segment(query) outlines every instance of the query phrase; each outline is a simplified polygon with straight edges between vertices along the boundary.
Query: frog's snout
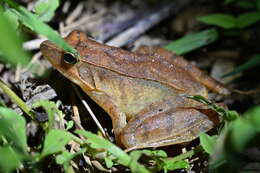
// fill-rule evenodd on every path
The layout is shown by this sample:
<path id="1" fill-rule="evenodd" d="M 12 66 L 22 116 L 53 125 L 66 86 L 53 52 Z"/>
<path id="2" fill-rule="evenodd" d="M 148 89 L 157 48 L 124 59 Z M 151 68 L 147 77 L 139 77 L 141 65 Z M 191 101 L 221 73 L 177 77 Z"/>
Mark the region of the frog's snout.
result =
<path id="1" fill-rule="evenodd" d="M 53 50 L 52 46 L 53 47 L 52 43 L 46 40 L 47 41 L 42 42 L 40 45 L 40 50 L 45 58 L 52 56 L 53 56 L 52 53 L 53 55 L 53 51 L 52 48 Z"/>
<path id="2" fill-rule="evenodd" d="M 60 66 L 62 54 L 63 51 L 55 45 L 49 41 L 45 40 L 47 41 L 42 42 L 40 45 L 40 50 L 44 57 L 49 61 L 50 61 L 50 63 L 57 67 L 59 64 Z"/>

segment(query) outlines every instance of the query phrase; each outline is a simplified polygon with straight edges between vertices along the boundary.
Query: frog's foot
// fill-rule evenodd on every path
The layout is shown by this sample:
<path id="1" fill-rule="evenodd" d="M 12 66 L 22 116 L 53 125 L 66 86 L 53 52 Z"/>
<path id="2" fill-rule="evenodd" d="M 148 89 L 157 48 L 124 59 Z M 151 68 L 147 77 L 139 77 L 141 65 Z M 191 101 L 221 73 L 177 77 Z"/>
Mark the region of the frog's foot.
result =
<path id="1" fill-rule="evenodd" d="M 141 117 L 136 117 L 130 120 L 126 126 L 122 131 L 119 138 L 122 144 L 128 149 L 134 149 L 151 147 L 168 146 L 166 145 L 178 144 L 190 141 L 198 137 L 200 132 L 205 132 L 211 129 L 215 126 L 215 122 L 207 114 L 212 114 L 212 112 L 204 111 L 195 108 L 175 109 L 173 108 L 166 111 L 157 114 L 153 116 L 144 115 Z M 147 118 L 141 118 L 145 116 Z"/>

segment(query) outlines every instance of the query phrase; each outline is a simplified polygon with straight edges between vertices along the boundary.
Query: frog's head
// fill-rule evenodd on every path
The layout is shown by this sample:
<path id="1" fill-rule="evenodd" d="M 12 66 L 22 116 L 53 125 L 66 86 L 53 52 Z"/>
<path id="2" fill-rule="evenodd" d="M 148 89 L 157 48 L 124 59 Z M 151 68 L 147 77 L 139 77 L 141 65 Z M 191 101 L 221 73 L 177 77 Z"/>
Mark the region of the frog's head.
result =
<path id="1" fill-rule="evenodd" d="M 56 69 L 66 77 L 70 79 L 70 80 L 83 88 L 87 89 L 87 90 L 92 87 L 87 83 L 87 80 L 82 78 L 79 73 L 79 66 L 82 66 L 82 62 L 75 57 L 76 56 L 72 54 L 65 51 L 57 46 L 51 42 L 47 40 L 47 41 L 42 42 L 40 46 L 40 49 L 43 55 L 52 65 L 55 69 Z M 79 31 L 72 31 L 65 39 L 64 37 L 65 41 L 75 48 L 82 43 L 85 43 L 88 39 L 86 35 L 83 32 Z"/>
<path id="2" fill-rule="evenodd" d="M 44 57 L 48 59 L 52 65 L 56 68 L 68 68 L 72 67 L 69 65 L 73 65 L 77 63 L 77 57 L 74 55 L 70 53 L 66 52 L 62 49 L 57 46 L 51 42 L 47 40 L 43 42 L 42 42 L 40 46 L 40 49 Z M 83 32 L 75 30 L 76 31 L 72 31 L 68 36 L 64 38 L 65 41 L 73 47 L 76 48 L 83 43 L 87 42 L 88 38 L 87 37 Z"/>

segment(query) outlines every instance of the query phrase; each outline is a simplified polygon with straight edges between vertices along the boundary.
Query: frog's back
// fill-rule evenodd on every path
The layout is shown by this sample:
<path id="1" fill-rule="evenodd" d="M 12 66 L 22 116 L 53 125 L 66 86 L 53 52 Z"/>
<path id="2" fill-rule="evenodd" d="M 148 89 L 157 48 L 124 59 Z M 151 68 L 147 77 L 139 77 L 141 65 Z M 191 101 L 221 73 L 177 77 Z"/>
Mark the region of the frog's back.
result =
<path id="1" fill-rule="evenodd" d="M 214 89 L 216 85 L 218 89 L 221 93 L 224 88 L 215 81 L 206 75 L 201 75 L 200 71 L 194 66 L 190 64 L 186 65 L 183 61 L 179 62 L 182 58 L 170 52 L 163 49 L 151 48 L 150 54 L 144 51 L 141 53 L 135 52 L 131 52 L 118 48 L 102 44 L 88 38 L 83 32 L 73 31 L 69 36 L 65 38 L 69 44 L 73 45 L 80 53 L 83 61 L 86 63 L 90 64 L 110 70 L 125 76 L 142 79 L 150 80 L 159 82 L 181 91 L 189 93 L 194 93 L 194 90 L 199 90 L 195 87 L 200 87 L 198 83 L 202 83 L 202 81 L 207 80 L 202 84 L 206 83 L 208 88 Z M 194 76 L 198 75 L 200 79 L 199 80 Z"/>

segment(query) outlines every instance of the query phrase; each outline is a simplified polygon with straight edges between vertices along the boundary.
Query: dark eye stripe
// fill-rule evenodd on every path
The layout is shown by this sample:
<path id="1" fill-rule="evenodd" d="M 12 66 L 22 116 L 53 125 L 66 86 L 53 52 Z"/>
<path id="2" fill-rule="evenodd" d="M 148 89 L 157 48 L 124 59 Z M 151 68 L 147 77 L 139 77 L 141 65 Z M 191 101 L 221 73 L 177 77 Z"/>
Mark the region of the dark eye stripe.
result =
<path id="1" fill-rule="evenodd" d="M 77 59 L 74 54 L 67 52 L 63 54 L 63 59 L 65 63 L 70 64 L 76 64 L 78 60 Z"/>

